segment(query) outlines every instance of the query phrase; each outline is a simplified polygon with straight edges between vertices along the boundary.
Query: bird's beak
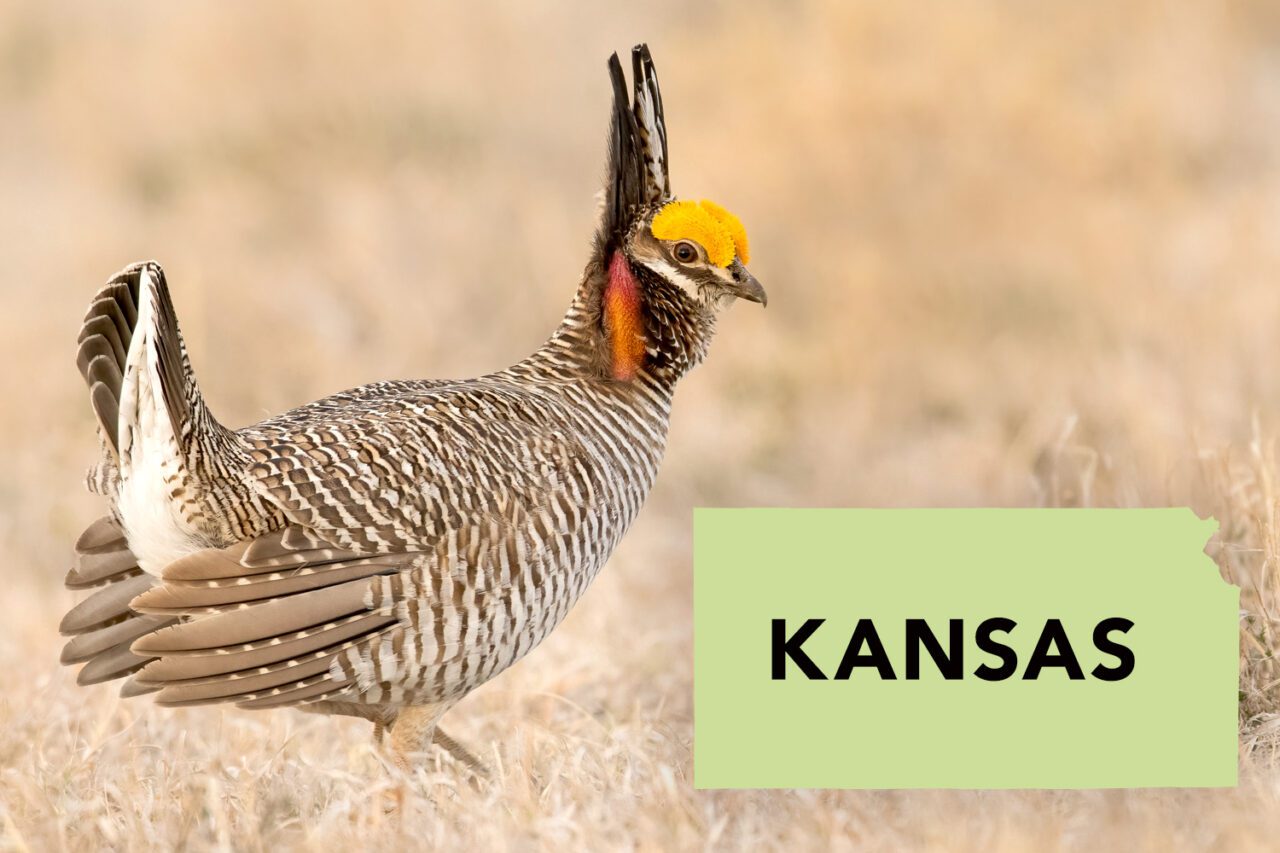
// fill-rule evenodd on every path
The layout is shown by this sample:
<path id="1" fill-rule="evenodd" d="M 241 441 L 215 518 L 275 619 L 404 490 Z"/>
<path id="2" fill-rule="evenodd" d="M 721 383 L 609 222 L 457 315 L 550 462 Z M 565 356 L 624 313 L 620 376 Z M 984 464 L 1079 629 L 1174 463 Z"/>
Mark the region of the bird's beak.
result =
<path id="1" fill-rule="evenodd" d="M 727 287 L 728 292 L 736 297 L 758 303 L 767 307 L 767 294 L 760 283 L 745 267 L 739 260 L 735 260 L 730 270 L 734 280 Z"/>

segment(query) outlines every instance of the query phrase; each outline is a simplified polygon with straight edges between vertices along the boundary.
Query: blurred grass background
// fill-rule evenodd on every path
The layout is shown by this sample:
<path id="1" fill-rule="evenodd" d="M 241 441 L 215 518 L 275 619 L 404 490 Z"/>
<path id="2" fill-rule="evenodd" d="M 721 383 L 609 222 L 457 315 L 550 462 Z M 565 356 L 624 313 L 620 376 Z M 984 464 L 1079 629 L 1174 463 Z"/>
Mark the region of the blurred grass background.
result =
<path id="1" fill-rule="evenodd" d="M 676 192 L 720 201 L 744 219 L 771 307 L 736 306 L 724 320 L 708 361 L 680 389 L 666 464 L 644 514 L 584 603 L 541 651 L 453 713 L 455 733 L 510 762 L 497 794 L 459 793 L 429 819 L 437 842 L 615 845 L 638 836 L 664 846 L 719 842 L 1084 846 L 1123 836 L 1143 844 L 1260 843 L 1278 829 L 1275 774 L 1257 771 L 1238 794 L 695 794 L 689 791 L 690 507 L 697 505 L 1184 505 L 1225 522 L 1212 552 L 1247 593 L 1245 744 L 1276 727 L 1268 597 L 1275 593 L 1272 429 L 1280 409 L 1280 343 L 1280 6 L 1261 0 L 1203 4 L 720 2 L 616 10 L 593 4 L 496 4 L 490 9 L 382 2 L 354 6 L 298 2 L 264 3 L 0 4 L 0 287 L 3 291 L 0 439 L 11 450 L 0 474 L 0 542 L 6 555 L 0 659 L 8 673 L 0 700 L 1 835 L 11 844 L 85 846 L 85 825 L 117 845 L 423 840 L 361 810 L 381 769 L 349 771 L 365 729 L 296 715 L 157 711 L 144 702 L 117 705 L 109 688 L 80 691 L 57 665 L 56 621 L 72 598 L 59 586 L 74 536 L 101 508 L 79 485 L 97 447 L 73 352 L 79 321 L 96 286 L 128 261 L 152 257 L 164 264 L 204 393 L 223 422 L 236 427 L 343 388 L 382 378 L 469 376 L 503 366 L 535 349 L 559 320 L 586 259 L 602 169 L 608 102 L 606 55 L 649 41 L 664 85 Z"/>

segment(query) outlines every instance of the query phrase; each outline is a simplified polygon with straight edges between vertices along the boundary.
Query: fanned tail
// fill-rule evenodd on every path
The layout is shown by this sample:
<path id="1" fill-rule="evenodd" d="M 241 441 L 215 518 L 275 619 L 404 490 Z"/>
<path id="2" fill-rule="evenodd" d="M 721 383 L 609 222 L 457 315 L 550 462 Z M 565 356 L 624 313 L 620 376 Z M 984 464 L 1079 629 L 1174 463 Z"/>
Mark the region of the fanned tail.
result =
<path id="1" fill-rule="evenodd" d="M 92 589 L 91 593 L 64 616 L 59 630 L 70 638 L 62 650 L 61 661 L 65 665 L 84 664 L 77 678 L 78 684 L 89 685 L 124 677 L 135 673 L 153 658 L 131 652 L 133 640 L 178 621 L 170 616 L 140 614 L 129 607 L 132 599 L 153 586 L 157 581 L 142 571 L 129 548 L 120 525 L 111 517 L 104 517 L 89 526 L 76 543 L 74 563 L 65 580 L 66 587 L 77 590 Z M 155 690 L 130 680 L 122 687 L 122 694 L 128 696 Z"/>
<path id="2" fill-rule="evenodd" d="M 89 388 L 91 405 L 97 419 L 99 435 L 112 463 L 119 464 L 119 412 L 123 380 L 129 351 L 138 319 L 139 291 L 135 265 L 113 276 L 94 298 L 86 314 L 78 340 L 77 365 Z"/>
<path id="3" fill-rule="evenodd" d="M 151 350 L 154 354 L 163 402 L 174 435 L 184 448 L 195 430 L 215 424 L 204 404 L 189 361 L 162 267 L 152 261 L 133 264 L 116 274 L 96 294 L 88 310 L 78 340 L 77 364 L 90 390 L 90 401 L 109 462 L 119 468 L 122 442 L 127 446 L 130 402 L 127 398 L 131 379 L 145 366 L 146 354 L 137 339 L 140 331 L 149 332 Z"/>
<path id="4" fill-rule="evenodd" d="M 103 459 L 89 474 L 90 489 L 111 499 L 112 513 L 91 525 L 76 543 L 74 564 L 66 579 L 67 588 L 92 591 L 63 617 L 61 632 L 70 637 L 60 658 L 64 664 L 84 664 L 77 678 L 80 684 L 92 684 L 129 676 L 153 659 L 129 650 L 134 640 L 179 621 L 172 615 L 140 614 L 129 603 L 157 582 L 142 569 L 124 528 L 119 502 L 142 442 L 153 441 L 152 452 L 179 458 L 198 428 L 219 428 L 205 409 L 191 371 L 162 269 L 152 261 L 131 265 L 115 275 L 97 292 L 87 311 L 78 340 L 77 365 L 86 382 L 103 450 Z M 157 417 L 171 428 L 176 448 L 155 447 L 155 439 L 140 434 Z M 130 679 L 121 690 L 126 695 L 152 691 Z"/>

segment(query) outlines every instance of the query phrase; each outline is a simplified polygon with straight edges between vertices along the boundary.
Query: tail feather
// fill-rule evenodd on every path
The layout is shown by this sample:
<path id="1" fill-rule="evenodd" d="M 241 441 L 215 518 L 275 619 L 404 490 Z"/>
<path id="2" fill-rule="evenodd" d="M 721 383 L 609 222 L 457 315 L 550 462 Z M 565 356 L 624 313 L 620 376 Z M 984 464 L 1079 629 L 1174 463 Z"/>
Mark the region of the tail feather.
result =
<path id="1" fill-rule="evenodd" d="M 99 423 L 99 433 L 113 460 L 118 461 L 118 423 L 120 396 L 129 351 L 138 317 L 138 289 L 140 265 L 135 265 L 117 274 L 97 293 L 86 314 L 78 340 L 77 366 L 90 388 L 90 401 Z"/>
<path id="2" fill-rule="evenodd" d="M 193 414 L 204 406 L 187 354 L 162 268 L 153 261 L 131 265 L 115 275 L 96 295 L 88 310 L 79 337 L 77 364 L 90 389 L 90 402 L 99 422 L 100 434 L 114 462 L 119 462 L 121 434 L 120 416 L 124 407 L 122 398 L 130 371 L 140 369 L 147 354 L 135 342 L 140 321 L 149 323 L 149 345 L 156 360 L 163 399 L 175 437 L 182 441 L 191 434 Z M 142 309 L 149 304 L 150 312 Z"/>
<path id="3" fill-rule="evenodd" d="M 83 666 L 77 678 L 77 683 L 83 686 L 91 685 L 113 680 L 136 673 L 148 662 L 148 658 L 133 653 L 125 643 L 93 657 Z"/>
<path id="4" fill-rule="evenodd" d="M 107 384 L 101 381 L 94 381 L 90 387 L 90 402 L 96 418 L 101 436 L 117 462 L 119 454 L 119 420 L 120 412 L 119 389 L 113 394 Z"/>
<path id="5" fill-rule="evenodd" d="M 164 400 L 167 407 L 174 436 L 180 441 L 184 440 L 184 430 L 189 434 L 192 424 L 191 415 L 202 402 L 179 328 L 177 318 L 163 272 L 157 265 L 151 265 L 149 271 L 154 289 L 154 322 L 156 353 Z"/>
<path id="6" fill-rule="evenodd" d="M 86 382 L 93 383 L 94 375 L 91 369 L 94 364 L 101 362 L 108 362 L 115 366 L 117 372 L 123 372 L 125 360 L 119 356 L 115 349 L 107 338 L 99 334 L 94 334 L 81 339 L 77 355 L 77 365 Z M 117 387 L 116 393 L 120 392 Z"/>
<path id="7" fill-rule="evenodd" d="M 217 440 L 223 430 L 205 408 L 191 370 L 162 268 L 151 261 L 129 266 L 112 277 L 91 302 L 78 339 L 77 365 L 89 388 L 89 398 L 104 449 L 103 460 L 91 473 L 90 481 L 112 500 L 112 515 L 95 522 L 78 539 L 74 563 L 65 580 L 67 587 L 89 593 L 65 615 L 60 628 L 69 639 L 61 654 L 63 664 L 83 664 L 77 679 L 83 685 L 132 676 L 155 657 L 130 648 L 135 641 L 178 623 L 180 613 L 142 613 L 130 606 L 135 598 L 153 587 L 157 580 L 142 570 L 138 556 L 163 566 L 172 530 L 146 528 L 149 519 L 165 515 L 154 511 L 155 503 L 169 498 L 164 481 L 155 479 L 179 466 L 194 438 Z M 120 691 L 127 696 L 159 689 L 129 678 Z M 127 537 L 123 523 L 141 517 L 143 533 L 132 527 Z"/>
<path id="8" fill-rule="evenodd" d="M 120 329 L 111 316 L 99 314 L 86 320 L 82 327 L 80 338 L 81 342 L 88 338 L 103 339 L 109 346 L 109 354 L 113 355 L 118 364 L 123 364 L 127 357 L 127 348 L 123 341 Z"/>
<path id="9" fill-rule="evenodd" d="M 136 639 L 161 627 L 171 624 L 173 620 L 151 616 L 137 616 L 116 621 L 99 628 L 86 631 L 71 638 L 64 647 L 60 660 L 65 666 L 85 662 L 118 646 L 127 647 Z"/>
<path id="10" fill-rule="evenodd" d="M 153 586 L 155 579 L 136 569 L 125 573 L 95 591 L 65 614 L 59 629 L 64 635 L 81 633 L 99 626 L 104 626 L 116 619 L 130 614 L 130 602 Z"/>
<path id="11" fill-rule="evenodd" d="M 154 658 L 132 652 L 130 646 L 137 638 L 176 623 L 173 617 L 140 614 L 130 607 L 132 599 L 158 582 L 143 572 L 128 546 L 124 532 L 114 519 L 105 516 L 88 527 L 77 541 L 74 565 L 67 575 L 66 585 L 73 589 L 92 588 L 92 592 L 65 615 L 60 626 L 61 633 L 70 637 L 62 652 L 61 661 L 65 665 L 84 664 L 76 680 L 81 684 L 92 684 L 115 679 L 135 673 Z M 126 696 L 150 690 L 136 685 L 126 685 Z"/>
<path id="12" fill-rule="evenodd" d="M 108 318 L 115 327 L 124 351 L 127 352 L 131 341 L 132 330 L 137 318 L 136 307 L 134 303 L 135 295 L 126 282 L 123 287 L 113 284 L 112 291 L 116 296 L 100 296 L 91 304 L 86 321 L 93 317 Z"/>
<path id="13" fill-rule="evenodd" d="M 137 323 L 149 324 L 146 333 L 147 354 L 136 340 L 130 353 L 137 350 L 136 365 L 130 363 L 125 371 L 148 369 L 144 363 L 148 356 L 153 357 L 160 386 L 159 391 L 175 438 L 185 451 L 185 445 L 192 435 L 199 417 L 201 429 L 215 424 L 206 410 L 192 371 L 163 270 L 154 261 L 133 266 L 128 272 L 137 278 L 136 290 L 140 299 Z"/>
<path id="14" fill-rule="evenodd" d="M 84 530 L 75 543 L 78 558 L 81 554 L 98 553 L 107 550 L 127 549 L 124 533 L 118 522 L 110 517 L 104 517 L 97 520 Z"/>
<path id="15" fill-rule="evenodd" d="M 136 559 L 129 549 L 125 534 L 119 522 L 107 515 L 94 522 L 83 532 L 76 542 L 73 564 L 65 579 L 65 585 L 71 589 L 81 589 L 95 587 L 125 578 L 141 571 Z"/>
<path id="16" fill-rule="evenodd" d="M 123 378 L 120 366 L 116 360 L 106 355 L 99 355 L 90 361 L 85 374 L 85 378 L 91 388 L 96 384 L 103 384 L 114 399 L 118 402 Z"/>

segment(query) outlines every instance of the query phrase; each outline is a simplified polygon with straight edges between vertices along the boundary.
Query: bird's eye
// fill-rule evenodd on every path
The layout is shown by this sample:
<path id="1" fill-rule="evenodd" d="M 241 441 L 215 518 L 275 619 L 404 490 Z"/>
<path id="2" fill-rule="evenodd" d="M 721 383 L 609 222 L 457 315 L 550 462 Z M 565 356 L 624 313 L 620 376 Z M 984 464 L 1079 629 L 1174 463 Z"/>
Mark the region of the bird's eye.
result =
<path id="1" fill-rule="evenodd" d="M 686 241 L 682 241 L 675 246 L 673 251 L 675 259 L 682 263 L 692 263 L 697 259 L 698 255 L 696 248 L 690 243 Z"/>

